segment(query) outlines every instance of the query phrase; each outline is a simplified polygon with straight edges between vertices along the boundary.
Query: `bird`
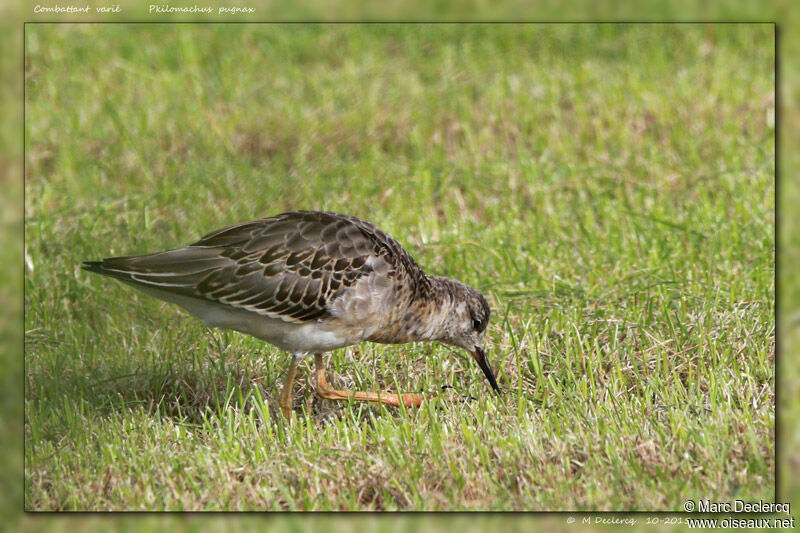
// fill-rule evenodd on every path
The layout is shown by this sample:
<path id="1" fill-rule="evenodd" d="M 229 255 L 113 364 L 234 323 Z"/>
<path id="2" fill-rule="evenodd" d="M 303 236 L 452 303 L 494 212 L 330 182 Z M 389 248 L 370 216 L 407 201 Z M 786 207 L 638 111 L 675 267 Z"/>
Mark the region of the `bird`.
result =
<path id="1" fill-rule="evenodd" d="M 213 328 L 230 329 L 255 337 L 293 354 L 278 402 L 283 416 L 290 421 L 293 410 L 292 390 L 300 361 L 312 353 L 315 357 L 315 394 L 323 399 L 374 402 L 393 406 L 418 407 L 432 395 L 337 390 L 328 383 L 322 354 L 365 341 L 386 344 L 437 341 L 466 350 L 477 363 L 494 391 L 501 392 L 493 370 L 489 363 L 483 341 L 490 318 L 490 305 L 479 291 L 459 281 L 426 273 L 400 243 L 375 225 L 357 217 L 333 212 L 298 210 L 230 226 L 208 234 L 188 246 L 144 255 L 114 257 L 82 262 L 82 269 L 114 278 L 158 299 L 173 303 Z"/>

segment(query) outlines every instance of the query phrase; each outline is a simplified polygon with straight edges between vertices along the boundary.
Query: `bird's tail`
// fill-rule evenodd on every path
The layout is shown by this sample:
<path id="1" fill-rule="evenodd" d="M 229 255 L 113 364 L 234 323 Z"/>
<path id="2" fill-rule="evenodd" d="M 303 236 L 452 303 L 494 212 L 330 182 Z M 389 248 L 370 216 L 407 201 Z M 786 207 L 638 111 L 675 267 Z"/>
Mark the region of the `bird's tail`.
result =
<path id="1" fill-rule="evenodd" d="M 82 263 L 81 268 L 88 271 L 115 278 L 138 286 L 142 285 L 182 294 L 193 295 L 195 286 L 216 270 L 230 266 L 231 260 L 218 254 L 214 249 L 190 246 L 184 248 L 151 254 L 136 256 L 106 258 L 98 261 L 87 261 Z"/>

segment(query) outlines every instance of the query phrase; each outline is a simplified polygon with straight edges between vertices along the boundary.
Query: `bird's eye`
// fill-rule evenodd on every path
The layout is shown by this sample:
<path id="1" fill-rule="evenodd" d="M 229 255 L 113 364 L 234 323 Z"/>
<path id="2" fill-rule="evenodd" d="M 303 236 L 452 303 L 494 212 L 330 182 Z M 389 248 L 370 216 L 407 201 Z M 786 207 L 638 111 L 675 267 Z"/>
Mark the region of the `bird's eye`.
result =
<path id="1" fill-rule="evenodd" d="M 481 321 L 477 319 L 473 319 L 473 328 L 477 331 L 481 331 L 481 327 L 482 325 Z"/>

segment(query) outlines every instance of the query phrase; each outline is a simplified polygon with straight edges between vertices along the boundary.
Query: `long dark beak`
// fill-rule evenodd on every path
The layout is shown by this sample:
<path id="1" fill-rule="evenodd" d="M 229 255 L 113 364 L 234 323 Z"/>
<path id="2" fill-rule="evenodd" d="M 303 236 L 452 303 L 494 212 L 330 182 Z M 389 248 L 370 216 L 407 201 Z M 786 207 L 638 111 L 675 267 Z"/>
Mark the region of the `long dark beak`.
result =
<path id="1" fill-rule="evenodd" d="M 493 371 L 487 359 L 485 351 L 480 346 L 476 346 L 472 355 L 488 380 L 493 389 L 498 393 L 500 393 L 500 389 L 498 385 Z"/>

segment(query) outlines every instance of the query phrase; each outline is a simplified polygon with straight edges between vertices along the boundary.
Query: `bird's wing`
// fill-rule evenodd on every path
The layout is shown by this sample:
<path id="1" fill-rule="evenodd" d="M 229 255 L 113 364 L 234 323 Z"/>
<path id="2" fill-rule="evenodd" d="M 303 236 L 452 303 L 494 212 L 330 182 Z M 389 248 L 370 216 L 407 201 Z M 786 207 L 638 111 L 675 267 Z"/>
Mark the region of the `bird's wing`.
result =
<path id="1" fill-rule="evenodd" d="M 209 234 L 187 247 L 148 255 L 104 259 L 100 261 L 83 263 L 85 269 L 118 278 L 132 284 L 146 286 L 181 295 L 213 301 L 291 322 L 304 322 L 327 316 L 330 312 L 330 304 L 345 290 L 362 277 L 376 271 L 385 277 L 393 277 L 395 267 L 385 241 L 400 247 L 395 241 L 373 226 L 358 219 L 332 213 L 310 212 L 294 212 L 233 226 Z"/>

